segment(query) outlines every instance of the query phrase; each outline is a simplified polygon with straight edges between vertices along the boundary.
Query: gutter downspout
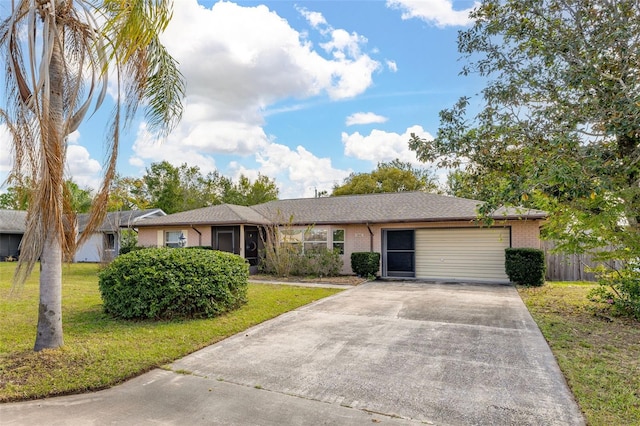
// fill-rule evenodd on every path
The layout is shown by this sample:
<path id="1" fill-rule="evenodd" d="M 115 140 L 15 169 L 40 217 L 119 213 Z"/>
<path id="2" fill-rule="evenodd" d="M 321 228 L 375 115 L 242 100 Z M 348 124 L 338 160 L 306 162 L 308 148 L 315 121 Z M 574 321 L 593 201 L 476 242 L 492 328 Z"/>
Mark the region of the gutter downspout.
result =
<path id="1" fill-rule="evenodd" d="M 198 246 L 202 246 L 202 240 L 201 242 L 202 233 L 196 229 L 193 225 L 191 225 L 191 229 L 192 229 L 198 234 L 199 242 Z"/>
<path id="2" fill-rule="evenodd" d="M 373 252 L 373 242 L 374 234 L 370 227 L 369 223 L 367 221 L 366 225 L 368 230 L 370 234 L 370 252 Z"/>

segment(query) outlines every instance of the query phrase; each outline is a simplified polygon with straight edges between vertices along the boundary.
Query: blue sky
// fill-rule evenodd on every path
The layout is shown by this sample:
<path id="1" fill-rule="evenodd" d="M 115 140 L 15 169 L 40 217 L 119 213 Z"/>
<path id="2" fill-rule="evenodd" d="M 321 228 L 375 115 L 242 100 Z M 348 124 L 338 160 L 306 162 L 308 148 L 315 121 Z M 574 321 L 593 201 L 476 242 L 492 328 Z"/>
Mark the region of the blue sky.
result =
<path id="1" fill-rule="evenodd" d="M 419 166 L 430 167 L 417 161 L 407 145 L 411 131 L 429 138 L 437 132 L 439 111 L 452 105 L 460 96 L 477 94 L 482 89 L 482 79 L 457 75 L 462 67 L 456 43 L 457 32 L 469 24 L 466 13 L 475 3 L 466 0 L 313 1 L 252 1 L 174 0 L 174 19 L 161 39 L 179 63 L 187 84 L 184 119 L 164 142 L 156 140 L 147 132 L 142 117 L 132 124 L 121 144 L 118 166 L 119 174 L 140 177 L 152 162 L 166 160 L 177 166 L 183 163 L 199 166 L 204 173 L 217 169 L 224 175 L 235 178 L 242 173 L 252 178 L 261 173 L 276 179 L 282 198 L 309 197 L 317 190 L 329 190 L 352 172 L 372 171 L 378 162 L 399 158 Z M 81 187 L 97 187 L 105 154 L 102 142 L 108 104 L 69 138 L 68 173 Z M 0 179 L 4 180 L 10 167 L 7 135 L 0 129 Z M 0 18 L 9 13 L 8 6 L 0 6 Z"/>

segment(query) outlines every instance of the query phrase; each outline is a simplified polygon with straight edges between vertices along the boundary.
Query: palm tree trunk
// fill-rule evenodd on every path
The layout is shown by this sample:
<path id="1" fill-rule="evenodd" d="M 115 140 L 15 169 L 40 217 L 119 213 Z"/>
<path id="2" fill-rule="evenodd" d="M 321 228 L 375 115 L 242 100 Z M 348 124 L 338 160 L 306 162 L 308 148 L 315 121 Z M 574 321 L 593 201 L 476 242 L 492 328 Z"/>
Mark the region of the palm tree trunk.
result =
<path id="1" fill-rule="evenodd" d="M 59 37 L 53 44 L 49 71 L 50 87 L 48 99 L 43 100 L 44 121 L 46 125 L 42 127 L 42 151 L 40 185 L 45 194 L 35 208 L 50 209 L 49 222 L 43 225 L 45 241 L 41 255 L 40 295 L 37 332 L 34 350 L 38 351 L 48 348 L 57 348 L 63 345 L 62 312 L 62 254 L 63 228 L 59 225 L 63 219 L 63 197 L 65 150 L 63 122 L 63 99 L 64 93 L 63 54 Z"/>
<path id="2" fill-rule="evenodd" d="M 41 257 L 40 292 L 40 299 L 38 316 L 37 335 L 34 350 L 39 351 L 46 348 L 56 348 L 63 345 L 62 315 L 61 309 L 62 305 L 62 252 L 60 240 L 52 233 L 47 236 Z"/>

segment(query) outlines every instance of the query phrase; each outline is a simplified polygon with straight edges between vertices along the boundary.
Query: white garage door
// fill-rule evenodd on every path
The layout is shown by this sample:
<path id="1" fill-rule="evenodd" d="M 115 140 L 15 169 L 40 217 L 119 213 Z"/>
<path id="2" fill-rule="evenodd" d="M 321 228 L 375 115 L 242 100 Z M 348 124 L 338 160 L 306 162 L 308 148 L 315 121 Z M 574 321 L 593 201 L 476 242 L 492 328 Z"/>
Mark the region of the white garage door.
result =
<path id="1" fill-rule="evenodd" d="M 481 228 L 463 228 L 459 229 L 416 229 L 416 242 L 415 253 L 417 278 L 463 280 L 497 281 L 502 282 L 508 281 L 504 268 L 505 248 L 510 247 L 510 228 L 485 229 Z"/>

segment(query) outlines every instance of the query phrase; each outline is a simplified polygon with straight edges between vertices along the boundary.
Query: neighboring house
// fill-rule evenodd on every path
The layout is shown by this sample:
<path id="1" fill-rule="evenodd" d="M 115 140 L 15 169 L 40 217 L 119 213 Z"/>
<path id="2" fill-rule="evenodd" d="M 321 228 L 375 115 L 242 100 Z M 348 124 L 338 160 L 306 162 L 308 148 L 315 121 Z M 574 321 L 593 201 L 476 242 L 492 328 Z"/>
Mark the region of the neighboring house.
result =
<path id="1" fill-rule="evenodd" d="M 340 249 L 344 262 L 343 274 L 351 274 L 350 257 L 352 252 L 373 251 L 381 253 L 380 276 L 385 277 L 410 277 L 433 280 L 466 280 L 508 282 L 504 267 L 504 249 L 508 247 L 525 247 L 540 248 L 540 225 L 546 216 L 546 212 L 526 209 L 501 209 L 494 214 L 495 223 L 490 227 L 482 226 L 476 222 L 479 201 L 419 192 L 391 193 L 273 201 L 250 207 L 223 204 L 150 219 L 138 224 L 138 244 L 146 246 L 210 246 L 216 249 L 235 253 L 249 260 L 253 266 L 257 263 L 259 250 L 262 246 L 260 228 L 271 225 L 279 225 L 281 230 L 286 230 L 286 242 L 300 244 L 302 250 L 320 246 Z"/>
<path id="2" fill-rule="evenodd" d="M 167 216 L 161 209 L 148 209 L 146 210 L 139 210 L 108 212 L 100 226 L 94 232 L 82 245 L 77 248 L 73 262 L 97 262 L 110 261 L 119 253 L 121 240 L 121 233 L 123 229 L 135 229 L 140 221 L 158 217 Z M 85 229 L 89 219 L 89 214 L 78 214 L 77 218 L 78 226 L 78 233 L 81 234 Z"/>
<path id="3" fill-rule="evenodd" d="M 86 241 L 78 248 L 74 257 L 74 262 L 98 262 L 112 259 L 120 250 L 120 236 L 123 229 L 132 229 L 136 227 L 138 222 L 142 220 L 167 215 L 160 209 L 140 210 L 116 212 L 108 212 L 102 223 Z M 25 231 L 27 211 L 14 210 L 0 210 L 0 261 L 18 257 L 20 243 Z M 77 214 L 77 232 L 82 233 L 86 227 L 89 218 L 89 214 Z"/>
<path id="4" fill-rule="evenodd" d="M 0 212 L 0 261 L 17 259 L 19 255 L 19 247 L 22 237 L 25 232 L 26 220 L 27 211 L 11 210 L 6 210 L 2 209 Z"/>

